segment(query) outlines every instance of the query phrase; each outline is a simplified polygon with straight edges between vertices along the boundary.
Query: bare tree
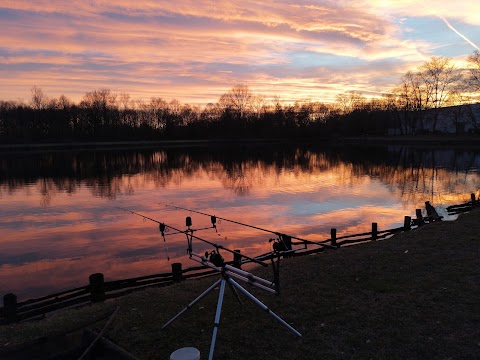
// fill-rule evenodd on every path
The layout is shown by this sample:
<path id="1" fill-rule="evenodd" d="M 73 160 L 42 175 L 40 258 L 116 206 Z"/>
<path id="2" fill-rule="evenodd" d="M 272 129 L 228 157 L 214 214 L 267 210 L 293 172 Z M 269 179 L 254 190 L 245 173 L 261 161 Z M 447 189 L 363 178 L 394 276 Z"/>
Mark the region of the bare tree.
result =
<path id="1" fill-rule="evenodd" d="M 380 100 L 379 98 L 380 104 L 380 106 L 379 104 L 381 110 L 392 111 L 398 110 L 399 105 L 397 96 L 393 93 L 384 93 L 386 94 L 382 94 Z"/>
<path id="2" fill-rule="evenodd" d="M 86 120 L 86 122 L 90 128 L 95 129 L 101 126 L 113 126 L 115 121 L 111 113 L 113 110 L 117 109 L 116 102 L 117 95 L 113 93 L 108 89 L 99 89 L 85 94 L 80 104 L 80 107 L 90 112 Z"/>
<path id="3" fill-rule="evenodd" d="M 44 93 L 42 89 L 34 85 L 31 89 L 32 98 L 31 99 L 32 108 L 36 110 L 46 109 L 48 103 L 48 99 L 46 95 Z"/>
<path id="4" fill-rule="evenodd" d="M 321 102 L 313 102 L 312 105 L 312 112 L 311 117 L 312 121 L 319 122 L 324 122 L 328 119 L 332 112 L 333 108 L 332 106 Z"/>
<path id="5" fill-rule="evenodd" d="M 267 109 L 267 102 L 264 96 L 258 95 L 253 97 L 251 104 L 252 111 L 255 115 L 257 118 L 261 118 L 262 115 L 266 113 Z"/>
<path id="6" fill-rule="evenodd" d="M 421 76 L 424 83 L 427 97 L 427 107 L 432 108 L 432 115 L 433 119 L 432 126 L 432 131 L 435 131 L 438 120 L 440 109 L 446 105 L 449 96 L 454 90 L 461 78 L 460 73 L 455 68 L 450 59 L 445 57 L 432 57 L 430 61 L 424 64 L 421 68 Z"/>
<path id="7" fill-rule="evenodd" d="M 120 93 L 119 96 L 119 102 L 121 103 L 123 110 L 128 110 L 130 106 L 131 103 L 130 96 L 128 93 Z"/>
<path id="8" fill-rule="evenodd" d="M 247 112 L 251 111 L 254 98 L 254 96 L 250 89 L 245 85 L 236 85 L 230 90 L 225 94 L 220 97 L 219 103 L 223 108 L 232 111 L 238 115 L 240 119 L 244 118 Z"/>
<path id="9" fill-rule="evenodd" d="M 58 105 L 60 109 L 64 110 L 72 106 L 73 104 L 66 96 L 62 94 L 59 98 L 58 101 Z"/>
<path id="10" fill-rule="evenodd" d="M 197 106 L 192 106 L 188 104 L 186 104 L 182 106 L 180 116 L 184 125 L 188 126 L 194 123 L 199 120 L 200 114 L 200 108 Z"/>
<path id="11" fill-rule="evenodd" d="M 405 128 L 405 133 L 416 133 L 417 129 L 419 128 L 423 129 L 423 121 L 424 111 L 427 107 L 429 100 L 429 94 L 421 77 L 420 73 L 408 71 L 402 78 L 401 84 L 395 91 L 398 95 L 399 103 L 399 107 L 403 110 L 404 116 L 403 124 Z"/>
<path id="12" fill-rule="evenodd" d="M 469 69 L 470 73 L 466 80 L 467 80 L 467 84 L 469 88 L 470 89 L 475 92 L 479 92 L 480 90 L 480 53 L 478 50 L 468 57 L 468 61 L 471 67 Z"/>
<path id="13" fill-rule="evenodd" d="M 58 98 L 59 99 L 55 98 L 48 99 L 47 106 L 50 109 L 61 110 L 65 110 L 72 106 L 73 103 L 64 95 L 62 95 Z"/>
<path id="14" fill-rule="evenodd" d="M 203 121 L 212 122 L 217 121 L 220 119 L 221 115 L 221 110 L 218 104 L 211 103 L 207 103 L 200 115 L 200 119 Z"/>
<path id="15" fill-rule="evenodd" d="M 166 127 L 168 113 L 169 113 L 168 103 L 160 97 L 152 97 L 149 105 L 151 113 L 151 117 L 152 119 L 151 124 L 156 128 L 162 130 Z"/>
<path id="16" fill-rule="evenodd" d="M 151 111 L 150 104 L 145 102 L 145 101 L 138 99 L 137 98 L 134 102 L 134 106 L 136 110 L 136 117 L 133 122 L 135 127 L 139 127 L 142 125 L 153 128 L 154 127 L 153 118 L 151 115 Z"/>
<path id="17" fill-rule="evenodd" d="M 176 99 L 172 99 L 168 105 L 169 117 L 168 115 L 167 127 L 171 129 L 171 128 L 179 126 L 184 125 L 183 119 L 181 115 L 182 115 L 182 104 Z"/>
<path id="18" fill-rule="evenodd" d="M 113 93 L 108 89 L 98 89 L 100 90 L 95 90 L 91 92 L 87 92 L 82 99 L 81 106 L 88 106 L 100 109 L 112 109 L 116 107 L 116 101 L 117 95 Z"/>
<path id="19" fill-rule="evenodd" d="M 365 105 L 366 99 L 360 92 L 356 91 L 350 91 L 343 93 L 336 95 L 336 101 L 338 104 L 342 113 L 345 114 L 349 113 L 353 111 L 362 109 Z"/>

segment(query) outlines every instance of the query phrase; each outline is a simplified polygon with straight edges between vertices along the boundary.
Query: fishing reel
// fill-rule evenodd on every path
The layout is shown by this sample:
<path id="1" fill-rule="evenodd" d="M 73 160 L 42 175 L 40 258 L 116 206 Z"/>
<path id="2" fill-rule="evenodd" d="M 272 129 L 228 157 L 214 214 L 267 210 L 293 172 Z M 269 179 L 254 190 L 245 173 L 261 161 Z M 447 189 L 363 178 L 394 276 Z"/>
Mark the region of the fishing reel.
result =
<path id="1" fill-rule="evenodd" d="M 216 266 L 219 267 L 223 267 L 225 264 L 225 262 L 223 258 L 218 252 L 214 250 L 209 253 L 207 250 L 205 253 L 205 257 Z"/>
<path id="2" fill-rule="evenodd" d="M 272 245 L 274 252 L 279 252 L 292 250 L 292 246 L 291 237 L 284 234 L 278 234 L 278 238 L 273 238 L 269 239 L 269 242 L 273 242 L 273 245 Z"/>
<path id="3" fill-rule="evenodd" d="M 268 240 L 270 243 L 273 242 L 273 245 L 272 245 L 274 252 L 288 251 L 285 245 L 278 238 L 276 239 L 272 238 Z"/>

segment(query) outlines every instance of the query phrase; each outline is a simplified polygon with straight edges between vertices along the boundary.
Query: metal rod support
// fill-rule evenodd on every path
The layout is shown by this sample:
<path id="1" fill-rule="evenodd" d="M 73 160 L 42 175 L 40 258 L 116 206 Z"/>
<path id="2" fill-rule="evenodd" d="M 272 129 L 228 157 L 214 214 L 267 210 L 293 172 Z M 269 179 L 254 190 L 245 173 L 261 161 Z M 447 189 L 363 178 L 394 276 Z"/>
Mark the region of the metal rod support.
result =
<path id="1" fill-rule="evenodd" d="M 178 318 L 182 315 L 188 310 L 192 308 L 193 306 L 194 305 L 202 299 L 209 293 L 218 286 L 223 279 L 219 279 L 200 295 L 190 303 L 182 310 L 176 315 L 161 327 L 162 330 L 167 327 Z"/>
<path id="2" fill-rule="evenodd" d="M 245 277 L 253 282 L 257 282 L 262 283 L 268 286 L 273 286 L 273 282 L 270 281 L 259 277 L 252 274 L 248 272 L 234 267 L 230 265 L 225 265 L 224 268 L 232 272 L 237 273 Z"/>
<path id="3" fill-rule="evenodd" d="M 217 333 L 220 322 L 221 312 L 223 303 L 223 299 L 225 290 L 225 285 L 226 281 L 223 277 L 221 280 L 219 293 L 216 312 L 213 331 L 209 355 L 209 360 L 213 360 L 214 347 L 215 347 Z"/>
<path id="4" fill-rule="evenodd" d="M 271 293 L 277 294 L 277 291 L 274 289 L 258 283 L 254 282 L 243 276 L 236 273 L 234 273 L 229 270 L 224 270 L 223 272 L 227 275 L 248 283 L 253 286 L 254 286 Z M 192 257 L 191 259 L 201 264 L 211 268 L 220 272 L 222 272 L 222 268 L 211 265 L 208 261 L 204 261 L 196 259 Z M 274 283 L 270 283 L 273 284 L 270 286 L 272 286 L 276 285 Z"/>
<path id="5" fill-rule="evenodd" d="M 276 320 L 296 335 L 300 337 L 302 337 L 301 333 L 300 333 L 272 311 L 264 304 L 259 300 L 256 298 L 240 285 L 232 279 L 230 278 L 226 280 L 237 288 L 237 289 L 245 295 L 251 300 L 264 310 Z"/>

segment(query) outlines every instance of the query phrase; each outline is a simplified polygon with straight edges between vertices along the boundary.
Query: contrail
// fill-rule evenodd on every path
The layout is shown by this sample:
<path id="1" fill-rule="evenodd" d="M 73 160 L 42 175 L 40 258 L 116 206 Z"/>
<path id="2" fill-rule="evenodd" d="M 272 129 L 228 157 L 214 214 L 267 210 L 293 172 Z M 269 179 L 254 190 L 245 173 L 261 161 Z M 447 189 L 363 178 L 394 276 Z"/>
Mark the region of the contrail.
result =
<path id="1" fill-rule="evenodd" d="M 461 33 L 452 26 L 447 19 L 442 16 L 438 14 L 436 14 L 449 28 L 466 41 L 475 48 L 475 49 L 480 51 L 480 48 L 474 43 Z"/>

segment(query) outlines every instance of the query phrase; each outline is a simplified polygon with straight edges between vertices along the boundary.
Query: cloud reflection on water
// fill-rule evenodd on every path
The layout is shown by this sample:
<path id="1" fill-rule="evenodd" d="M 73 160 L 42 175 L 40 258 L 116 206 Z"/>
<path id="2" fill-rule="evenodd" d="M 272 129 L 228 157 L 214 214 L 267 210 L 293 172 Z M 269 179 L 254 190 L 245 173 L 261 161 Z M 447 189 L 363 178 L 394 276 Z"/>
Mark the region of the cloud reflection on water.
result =
<path id="1" fill-rule="evenodd" d="M 469 192 L 477 192 L 479 152 L 462 150 L 438 153 L 432 150 L 404 148 L 373 150 L 291 148 L 273 147 L 242 149 L 238 152 L 197 148 L 193 149 L 30 154 L 6 156 L 1 159 L 0 198 L 2 236 L 0 240 L 0 293 L 13 292 L 23 299 L 86 284 L 91 273 L 102 272 L 108 280 L 168 271 L 172 262 L 182 262 L 185 267 L 196 265 L 186 258 L 186 242 L 184 236 L 167 236 L 167 243 L 163 242 L 156 224 L 120 210 L 116 206 L 125 207 L 183 230 L 185 216 L 192 216 L 194 228 L 210 226 L 209 218 L 183 211 L 169 209 L 163 204 L 172 204 L 201 211 L 259 227 L 316 240 L 328 239 L 331 227 L 338 228 L 338 235 L 369 231 L 371 222 L 378 222 L 379 230 L 402 225 L 404 215 L 411 215 L 427 201 L 444 206 L 469 200 Z M 197 235 L 249 255 L 256 255 L 269 251 L 271 234 L 225 222 L 218 222 L 218 233 L 209 229 Z M 204 244 L 194 241 L 196 253 L 212 249 Z M 171 259 L 167 261 L 166 245 Z M 19 156 L 27 162 L 17 161 Z"/>

